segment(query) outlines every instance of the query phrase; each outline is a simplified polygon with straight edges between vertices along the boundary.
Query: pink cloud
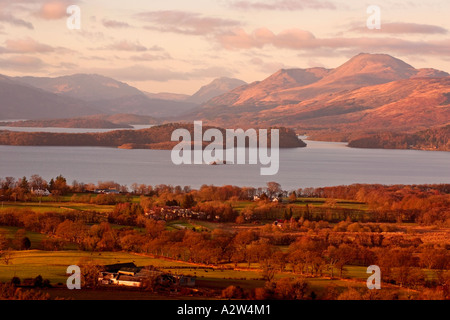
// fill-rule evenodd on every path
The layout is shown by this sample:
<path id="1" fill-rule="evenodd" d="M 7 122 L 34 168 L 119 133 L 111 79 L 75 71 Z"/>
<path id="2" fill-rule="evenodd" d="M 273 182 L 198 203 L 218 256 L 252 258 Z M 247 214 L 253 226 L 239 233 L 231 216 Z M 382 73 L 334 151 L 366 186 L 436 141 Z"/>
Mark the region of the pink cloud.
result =
<path id="1" fill-rule="evenodd" d="M 243 10 L 276 10 L 289 11 L 311 9 L 336 9 L 335 5 L 329 1 L 311 0 L 278 0 L 274 1 L 230 1 L 229 6 L 236 9 Z"/>
<path id="2" fill-rule="evenodd" d="M 145 53 L 137 56 L 133 56 L 132 55 L 131 60 L 136 61 L 151 61 L 166 60 L 170 60 L 173 58 L 167 52 L 163 52 L 159 54 L 153 54 Z"/>
<path id="3" fill-rule="evenodd" d="M 381 33 L 398 34 L 447 34 L 448 30 L 442 27 L 433 25 L 412 23 L 383 23 L 381 26 L 381 30 L 376 30 L 375 32 Z M 353 26 L 349 31 L 353 31 L 362 33 L 369 32 L 373 32 L 375 30 L 370 30 L 366 27 L 357 27 Z"/>
<path id="4" fill-rule="evenodd" d="M 55 51 L 55 48 L 45 44 L 37 42 L 33 39 L 29 38 L 23 39 L 10 39 L 5 41 L 5 46 L 0 48 L 0 52 L 7 53 L 46 53 Z"/>
<path id="5" fill-rule="evenodd" d="M 273 32 L 266 28 L 260 28 L 255 30 L 248 35 L 244 29 L 241 28 L 230 31 L 218 35 L 218 39 L 222 46 L 228 49 L 248 49 L 256 47 L 257 48 L 261 48 L 268 44 L 273 42 L 276 36 Z"/>
<path id="6" fill-rule="evenodd" d="M 108 49 L 122 51 L 130 51 L 139 52 L 145 51 L 149 50 L 144 46 L 142 45 L 138 42 L 133 42 L 126 40 L 122 40 L 124 41 L 117 42 L 109 46 L 108 45 Z"/>
<path id="7" fill-rule="evenodd" d="M 27 56 L 13 56 L 15 57 L 10 57 L 6 59 L 0 59 L 0 68 L 6 69 L 17 70 L 28 72 L 35 70 L 39 70 L 43 68 L 46 64 L 40 59 L 35 57 Z"/>
<path id="8" fill-rule="evenodd" d="M 254 48 L 262 48 L 266 46 L 272 46 L 278 48 L 297 50 L 301 51 L 310 50 L 310 54 L 323 52 L 321 53 L 330 54 L 330 49 L 335 50 L 343 50 L 381 52 L 385 51 L 406 54 L 445 55 L 450 53 L 450 41 L 447 39 L 439 41 L 410 41 L 397 38 L 375 37 L 362 37 L 348 38 L 344 37 L 326 38 L 317 38 L 310 32 L 298 29 L 289 29 L 276 34 L 266 28 L 259 28 L 248 34 L 244 29 L 239 28 L 234 30 L 221 33 L 216 36 L 216 40 L 225 48 L 229 50 L 247 49 Z"/>
<path id="9" fill-rule="evenodd" d="M 12 1 L 0 0 L 0 22 L 9 24 L 14 26 L 23 27 L 30 29 L 34 29 L 34 26 L 29 22 L 17 17 L 17 8 L 21 5 L 25 3 L 33 3 L 33 0 L 22 0 Z"/>
<path id="10" fill-rule="evenodd" d="M 109 28 L 128 28 L 132 26 L 126 22 L 119 21 L 115 20 L 103 20 L 102 22 L 104 27 Z"/>
<path id="11" fill-rule="evenodd" d="M 164 32 L 169 32 L 193 35 L 204 35 L 214 33 L 229 27 L 235 27 L 241 25 L 239 21 L 214 17 L 210 17 L 197 13 L 173 10 L 146 12 L 135 15 L 141 20 L 152 24 L 145 27 L 148 29 Z"/>
<path id="12" fill-rule="evenodd" d="M 61 1 L 54 0 L 50 1 L 47 1 L 43 3 L 37 15 L 39 17 L 46 20 L 56 20 L 61 19 L 67 17 L 67 7 L 68 7 L 76 2 L 77 1 L 68 2 L 70 1 Z"/>

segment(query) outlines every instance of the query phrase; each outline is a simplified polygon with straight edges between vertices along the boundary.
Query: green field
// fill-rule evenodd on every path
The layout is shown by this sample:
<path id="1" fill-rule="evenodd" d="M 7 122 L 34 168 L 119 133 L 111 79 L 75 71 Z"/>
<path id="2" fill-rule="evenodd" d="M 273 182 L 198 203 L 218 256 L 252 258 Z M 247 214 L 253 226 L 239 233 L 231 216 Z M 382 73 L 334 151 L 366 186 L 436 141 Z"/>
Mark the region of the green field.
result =
<path id="1" fill-rule="evenodd" d="M 206 267 L 162 258 L 158 258 L 123 252 L 86 252 L 78 251 L 77 245 L 69 243 L 64 247 L 64 251 L 49 252 L 43 250 L 42 240 L 48 239 L 47 235 L 27 231 L 26 236 L 31 240 L 31 249 L 27 251 L 11 251 L 12 255 L 8 265 L 0 257 L 0 282 L 9 282 L 15 275 L 21 279 L 34 278 L 39 275 L 48 280 L 54 285 L 59 283 L 65 284 L 67 279 L 66 272 L 68 266 L 79 265 L 82 260 L 87 258 L 97 264 L 102 265 L 133 262 L 138 266 L 154 266 L 167 272 L 196 276 L 198 287 L 216 290 L 221 290 L 231 285 L 239 286 L 247 290 L 265 286 L 259 263 L 252 263 L 250 267 L 245 262 L 237 265 L 238 270 L 232 270 L 233 264 L 222 265 L 225 269 Z M 58 198 L 58 202 L 52 202 L 50 198 L 44 198 L 42 203 L 14 202 L 5 203 L 0 208 L 0 212 L 10 210 L 29 210 L 39 213 L 53 212 L 58 213 L 65 213 L 75 211 L 87 215 L 91 212 L 101 213 L 100 218 L 105 219 L 107 213 L 112 212 L 115 206 L 71 202 L 72 194 Z M 320 296 L 328 286 L 333 285 L 342 289 L 349 286 L 365 287 L 365 282 L 368 276 L 364 267 L 352 266 L 346 266 L 343 273 L 344 279 L 337 280 L 324 277 L 307 278 L 310 289 Z M 244 225 L 238 226 L 231 223 L 217 223 L 209 221 L 175 220 L 166 223 L 166 230 L 194 229 L 200 231 L 220 229 L 233 232 L 240 228 L 259 228 L 261 225 Z M 288 205 L 293 208 L 294 214 L 298 216 L 304 212 L 307 205 L 318 212 L 325 211 L 325 208 L 330 208 L 330 204 L 324 199 L 298 198 L 296 202 Z M 335 208 L 361 216 L 365 216 L 369 212 L 367 204 L 353 201 L 337 200 L 331 205 Z M 116 298 L 123 299 L 134 297 L 138 299 L 154 299 L 158 296 L 140 292 L 117 291 L 113 290 L 104 292 L 101 296 L 108 299 Z M 10 240 L 14 239 L 16 232 L 21 228 L 0 226 L 0 233 Z M 246 201 L 231 202 L 236 211 L 240 212 L 248 207 L 259 206 L 256 202 Z M 63 288 L 51 289 L 51 296 L 74 297 Z M 280 206 L 274 205 L 273 209 L 274 217 L 282 217 L 286 211 L 287 205 Z M 78 298 L 93 299 L 97 297 L 96 292 L 90 291 L 83 291 Z M 291 273 L 288 266 L 286 272 L 277 274 L 275 278 L 290 277 L 300 277 Z M 136 203 L 140 202 L 140 197 L 132 197 L 132 201 Z M 287 252 L 288 246 L 280 247 L 283 252 Z M 112 228 L 123 228 L 123 226 L 112 224 Z M 144 232 L 144 228 L 133 227 L 137 230 Z M 334 277 L 339 274 L 339 270 L 334 270 Z M 265 221 L 271 225 L 272 221 Z"/>
<path id="2" fill-rule="evenodd" d="M 95 253 L 76 251 L 64 251 L 50 252 L 34 250 L 28 251 L 14 251 L 12 259 L 9 265 L 0 264 L 0 282 L 8 281 L 15 275 L 21 278 L 33 278 L 40 274 L 40 275 L 54 283 L 65 281 L 65 271 L 68 266 L 78 264 L 82 258 L 88 258 L 100 265 L 133 262 L 138 266 L 147 266 L 152 265 L 179 274 L 187 274 L 194 275 L 200 278 L 217 278 L 222 279 L 226 278 L 239 279 L 257 279 L 261 278 L 261 274 L 256 271 L 213 270 L 210 268 L 197 268 L 197 266 L 187 263 L 122 252 L 109 252 Z M 191 268 L 176 269 L 176 267 L 193 267 Z"/>
<path id="3" fill-rule="evenodd" d="M 34 278 L 39 275 L 50 281 L 52 285 L 60 285 L 55 288 L 47 290 L 52 297 L 94 300 L 100 299 L 117 300 L 143 300 L 180 299 L 180 296 L 160 296 L 140 290 L 113 287 L 100 289 L 95 291 L 83 289 L 74 293 L 64 288 L 67 279 L 66 272 L 68 266 L 80 264 L 80 260 L 87 258 L 100 265 L 134 262 L 138 266 L 147 266 L 152 265 L 169 273 L 191 275 L 197 278 L 196 287 L 213 290 L 217 293 L 231 285 L 238 286 L 248 291 L 257 288 L 266 286 L 260 271 L 256 270 L 225 270 L 199 266 L 187 263 L 121 252 L 112 252 L 94 253 L 75 251 L 48 252 L 35 250 L 28 251 L 15 251 L 10 264 L 6 265 L 0 260 L 0 282 L 9 282 L 13 276 L 18 276 L 21 280 Z M 322 277 L 306 278 L 310 292 L 314 291 L 318 298 L 322 297 L 329 286 L 335 287 L 339 292 L 348 287 L 354 287 L 364 289 L 367 277 L 366 268 L 354 266 L 346 266 L 344 276 L 348 279 L 333 279 Z M 287 277 L 294 278 L 300 276 L 287 272 L 276 274 L 276 279 Z M 197 299 L 201 297 L 192 296 L 188 299 Z M 407 291 L 401 290 L 402 296 Z M 335 275 L 339 273 L 336 269 Z"/>
<path id="4" fill-rule="evenodd" d="M 110 212 L 114 210 L 114 206 L 110 205 L 101 205 L 80 203 L 64 202 L 42 202 L 41 204 L 37 203 L 17 202 L 18 203 L 11 202 L 7 202 L 9 203 L 4 203 L 3 207 L 0 207 L 0 212 L 10 210 L 12 209 L 17 210 L 29 210 L 40 213 L 45 213 L 49 212 L 62 213 L 69 211 L 93 211 L 101 213 L 106 213 Z"/>
<path id="5" fill-rule="evenodd" d="M 31 248 L 32 250 L 37 249 L 42 249 L 42 248 L 41 244 L 44 239 L 48 238 L 47 236 L 42 234 L 28 231 L 24 235 L 29 238 L 31 243 Z M 0 225 L 0 234 L 4 235 L 6 238 L 13 239 L 16 233 L 20 228 L 14 227 L 1 227 Z"/>
<path id="6" fill-rule="evenodd" d="M 186 266 L 186 264 L 136 255 L 127 253 L 114 253 L 110 252 L 94 253 L 75 251 L 65 251 L 51 252 L 33 250 L 29 251 L 14 251 L 12 259 L 9 265 L 5 265 L 2 260 L 0 267 L 0 282 L 10 281 L 13 276 L 17 276 L 22 279 L 29 278 L 33 278 L 40 274 L 44 279 L 49 279 L 53 284 L 61 282 L 65 283 L 66 279 L 65 273 L 68 266 L 78 264 L 82 258 L 88 258 L 100 265 L 133 262 L 139 266 L 153 265 L 158 267 L 171 266 Z"/>
<path id="7" fill-rule="evenodd" d="M 189 222 L 185 220 L 174 220 L 176 221 L 171 221 L 166 223 L 166 229 L 169 230 L 180 230 L 187 229 L 194 230 L 192 229 L 199 230 L 206 229 L 201 226 L 197 224 L 190 221 Z"/>
<path id="8" fill-rule="evenodd" d="M 28 251 L 14 251 L 9 265 L 0 264 L 0 282 L 5 282 L 10 281 L 12 277 L 17 276 L 22 279 L 31 278 L 41 275 L 44 279 L 48 279 L 54 284 L 61 283 L 65 283 L 67 278 L 65 273 L 68 266 L 79 264 L 82 258 L 87 258 L 100 265 L 133 262 L 138 266 L 147 266 L 152 265 L 170 272 L 178 274 L 183 274 L 196 276 L 200 284 L 213 288 L 224 288 L 232 284 L 241 286 L 245 288 L 256 288 L 264 285 L 262 278 L 262 274 L 256 270 L 227 270 L 207 268 L 200 267 L 187 263 L 121 252 L 111 252 L 93 253 L 77 251 L 66 251 L 50 252 L 34 250 Z M 345 274 L 356 279 L 363 279 L 366 277 L 364 268 L 360 267 L 348 267 Z M 290 273 L 277 274 L 277 278 L 289 276 L 294 277 Z M 333 281 L 337 280 L 328 280 L 328 282 Z"/>

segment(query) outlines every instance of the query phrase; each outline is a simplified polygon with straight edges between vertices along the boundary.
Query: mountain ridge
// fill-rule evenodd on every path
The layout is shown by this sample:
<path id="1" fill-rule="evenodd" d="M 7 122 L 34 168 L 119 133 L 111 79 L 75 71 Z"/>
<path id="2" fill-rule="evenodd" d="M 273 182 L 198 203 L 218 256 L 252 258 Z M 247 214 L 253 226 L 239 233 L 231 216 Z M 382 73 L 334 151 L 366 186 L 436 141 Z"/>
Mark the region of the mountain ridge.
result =
<path id="1" fill-rule="evenodd" d="M 186 101 L 199 104 L 205 103 L 215 97 L 230 91 L 236 88 L 248 84 L 241 80 L 235 78 L 221 77 L 223 78 L 218 78 L 214 80 L 208 84 L 200 88 L 199 90 L 186 100 Z"/>
<path id="2" fill-rule="evenodd" d="M 403 61 L 385 54 L 361 54 L 354 57 L 336 69 L 325 69 L 320 76 L 308 83 L 305 77 L 293 81 L 286 70 L 281 70 L 262 81 L 238 88 L 228 93 L 211 100 L 188 115 L 189 119 L 202 120 L 206 123 L 223 126 L 230 125 L 250 127 L 273 125 L 280 125 L 296 129 L 300 132 L 313 132 L 331 130 L 340 134 L 349 130 L 362 130 L 387 129 L 406 131 L 427 129 L 433 126 L 444 125 L 450 122 L 450 110 L 448 105 L 440 105 L 447 101 L 450 92 L 450 75 L 446 72 L 430 68 L 424 69 L 416 69 Z M 278 79 L 287 79 L 281 86 Z M 312 70 L 310 69 L 292 69 L 288 72 L 295 70 Z"/>

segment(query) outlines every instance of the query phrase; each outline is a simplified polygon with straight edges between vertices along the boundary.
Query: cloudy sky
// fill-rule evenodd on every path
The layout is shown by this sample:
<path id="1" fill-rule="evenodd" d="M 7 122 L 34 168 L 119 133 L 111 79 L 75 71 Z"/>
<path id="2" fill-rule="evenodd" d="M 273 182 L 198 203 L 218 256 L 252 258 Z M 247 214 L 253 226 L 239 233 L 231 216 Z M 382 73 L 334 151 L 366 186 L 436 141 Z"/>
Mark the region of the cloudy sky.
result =
<path id="1" fill-rule="evenodd" d="M 0 0 L 0 74 L 12 75 L 57 76 L 78 73 L 99 73 L 128 83 L 148 92 L 172 92 L 192 94 L 201 86 L 218 77 L 236 77 L 248 82 L 261 80 L 282 68 L 321 66 L 331 68 L 338 66 L 360 52 L 385 53 L 395 56 L 416 67 L 431 67 L 450 72 L 450 0 L 373 0 L 368 2 L 359 0 L 342 1 L 328 0 L 174 0 L 157 1 L 141 0 L 116 1 L 112 0 Z M 81 30 L 67 29 L 67 10 L 68 5 L 78 5 L 81 10 Z M 369 15 L 366 10 L 371 4 L 381 7 L 381 30 L 369 30 L 366 25 Z"/>

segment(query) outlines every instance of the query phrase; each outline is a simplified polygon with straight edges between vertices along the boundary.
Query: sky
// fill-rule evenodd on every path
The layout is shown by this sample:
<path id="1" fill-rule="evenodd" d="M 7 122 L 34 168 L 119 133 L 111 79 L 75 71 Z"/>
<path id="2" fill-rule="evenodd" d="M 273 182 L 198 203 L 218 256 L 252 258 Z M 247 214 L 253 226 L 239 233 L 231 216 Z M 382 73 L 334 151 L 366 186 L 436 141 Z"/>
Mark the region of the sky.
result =
<path id="1" fill-rule="evenodd" d="M 418 68 L 430 67 L 450 72 L 450 0 L 420 0 L 400 1 L 396 0 L 348 1 L 320 0 L 172 0 L 159 1 L 139 0 L 116 1 L 112 0 L 0 0 L 0 74 L 12 76 L 38 76 L 53 77 L 81 73 L 105 75 L 151 93 L 166 92 L 193 94 L 202 86 L 219 77 L 233 77 L 249 82 L 260 81 L 282 68 L 337 67 L 361 52 L 390 54 Z M 80 29 L 69 29 L 67 8 L 73 4 L 80 8 Z M 380 29 L 368 29 L 367 20 L 372 21 L 372 12 L 366 12 L 372 4 L 380 8 Z"/>

